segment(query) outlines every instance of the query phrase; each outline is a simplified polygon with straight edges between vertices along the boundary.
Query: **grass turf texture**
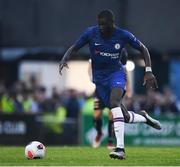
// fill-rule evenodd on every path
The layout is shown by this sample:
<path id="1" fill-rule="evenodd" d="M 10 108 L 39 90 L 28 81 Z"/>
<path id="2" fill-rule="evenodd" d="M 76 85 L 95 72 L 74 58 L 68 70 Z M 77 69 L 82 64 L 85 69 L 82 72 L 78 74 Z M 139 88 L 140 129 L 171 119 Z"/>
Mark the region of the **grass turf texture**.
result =
<path id="1" fill-rule="evenodd" d="M 122 165 L 131 166 L 176 166 L 180 166 L 180 147 L 164 148 L 166 147 L 126 147 L 126 153 L 127 157 L 126 160 L 115 160 L 109 158 L 109 151 L 106 147 L 102 147 L 95 149 L 88 147 L 47 147 L 46 157 L 43 159 L 27 160 L 24 156 L 24 147 L 0 147 L 0 166 L 6 165 L 9 166 L 13 165 L 16 166 L 31 166 L 35 165 L 39 166 L 50 166 L 48 165 L 55 166 L 124 166 Z"/>

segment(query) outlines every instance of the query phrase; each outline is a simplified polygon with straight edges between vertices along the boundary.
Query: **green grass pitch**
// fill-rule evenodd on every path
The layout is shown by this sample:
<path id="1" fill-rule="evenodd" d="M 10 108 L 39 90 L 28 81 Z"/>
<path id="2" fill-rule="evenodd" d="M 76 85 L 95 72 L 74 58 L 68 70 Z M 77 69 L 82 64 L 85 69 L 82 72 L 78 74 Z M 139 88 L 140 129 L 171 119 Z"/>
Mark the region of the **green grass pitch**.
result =
<path id="1" fill-rule="evenodd" d="M 9 166 L 13 165 L 16 166 L 35 166 L 33 165 L 42 166 L 125 166 L 180 166 L 180 147 L 174 147 L 170 148 L 166 147 L 126 147 L 126 153 L 127 157 L 126 160 L 118 160 L 110 159 L 108 155 L 110 151 L 106 147 L 102 147 L 95 149 L 88 147 L 46 147 L 47 150 L 45 158 L 43 159 L 27 160 L 24 156 L 24 147 L 0 147 L 0 166 L 4 165 Z"/>

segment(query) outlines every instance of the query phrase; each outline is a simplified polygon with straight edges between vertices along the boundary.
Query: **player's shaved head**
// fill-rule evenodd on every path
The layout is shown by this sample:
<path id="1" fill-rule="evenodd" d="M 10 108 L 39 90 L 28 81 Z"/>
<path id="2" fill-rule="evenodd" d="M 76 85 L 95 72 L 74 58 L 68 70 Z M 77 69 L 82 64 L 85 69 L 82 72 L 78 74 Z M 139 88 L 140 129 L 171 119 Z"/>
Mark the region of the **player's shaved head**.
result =
<path id="1" fill-rule="evenodd" d="M 114 15 L 112 11 L 108 9 L 104 9 L 106 10 L 101 10 L 103 11 L 99 12 L 98 17 L 98 19 L 104 18 L 109 20 L 114 21 Z"/>
<path id="2" fill-rule="evenodd" d="M 112 11 L 110 10 L 102 10 L 98 15 L 98 25 L 101 33 L 103 37 L 110 37 L 112 34 L 113 29 L 114 25 L 114 16 Z"/>

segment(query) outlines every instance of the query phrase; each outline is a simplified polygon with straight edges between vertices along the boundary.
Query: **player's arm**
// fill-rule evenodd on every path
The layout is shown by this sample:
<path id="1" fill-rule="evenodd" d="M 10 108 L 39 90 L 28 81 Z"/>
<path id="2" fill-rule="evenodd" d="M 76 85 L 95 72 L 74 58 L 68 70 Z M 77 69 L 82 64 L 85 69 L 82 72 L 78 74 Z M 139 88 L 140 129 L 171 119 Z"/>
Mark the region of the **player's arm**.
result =
<path id="1" fill-rule="evenodd" d="M 158 88 L 157 81 L 153 73 L 152 72 L 151 60 L 149 52 L 146 46 L 140 42 L 140 48 L 138 49 L 141 53 L 141 54 L 143 57 L 145 64 L 145 72 L 143 85 L 147 87 L 146 88 L 154 89 Z"/>
<path id="2" fill-rule="evenodd" d="M 143 85 L 147 87 L 147 88 L 151 88 L 154 89 L 158 88 L 157 80 L 156 79 L 152 72 L 151 60 L 149 52 L 147 48 L 144 44 L 140 43 L 141 48 L 140 50 L 144 59 L 145 63 L 145 72 Z"/>
<path id="3" fill-rule="evenodd" d="M 130 33 L 129 32 L 127 36 L 128 42 L 128 43 L 134 48 L 140 51 L 145 63 L 145 70 L 144 81 L 143 85 L 144 85 L 148 88 L 154 89 L 158 88 L 157 81 L 155 77 L 152 72 L 151 60 L 149 52 L 146 46 L 139 41 L 135 36 Z"/>
<path id="4" fill-rule="evenodd" d="M 67 62 L 72 54 L 76 52 L 77 52 L 78 49 L 76 49 L 75 45 L 72 45 L 65 53 L 61 61 L 60 60 L 59 68 L 59 72 L 61 76 L 62 74 L 62 70 L 64 67 L 68 68 L 68 66 Z"/>
<path id="5" fill-rule="evenodd" d="M 84 32 L 76 42 L 66 51 L 61 61 L 60 60 L 59 68 L 59 72 L 61 76 L 62 74 L 62 70 L 64 67 L 68 68 L 67 62 L 71 56 L 72 54 L 76 52 L 86 44 L 89 42 L 89 36 L 90 30 L 89 28 L 84 31 Z"/>

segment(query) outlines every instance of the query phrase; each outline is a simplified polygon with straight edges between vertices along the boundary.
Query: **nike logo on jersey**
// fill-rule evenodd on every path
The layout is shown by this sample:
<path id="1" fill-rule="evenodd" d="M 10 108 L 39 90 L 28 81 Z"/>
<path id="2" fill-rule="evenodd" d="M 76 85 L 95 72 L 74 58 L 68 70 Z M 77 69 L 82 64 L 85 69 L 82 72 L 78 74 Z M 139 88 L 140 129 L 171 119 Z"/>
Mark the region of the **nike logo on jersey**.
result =
<path id="1" fill-rule="evenodd" d="M 99 43 L 95 43 L 95 46 L 102 45 Z"/>

